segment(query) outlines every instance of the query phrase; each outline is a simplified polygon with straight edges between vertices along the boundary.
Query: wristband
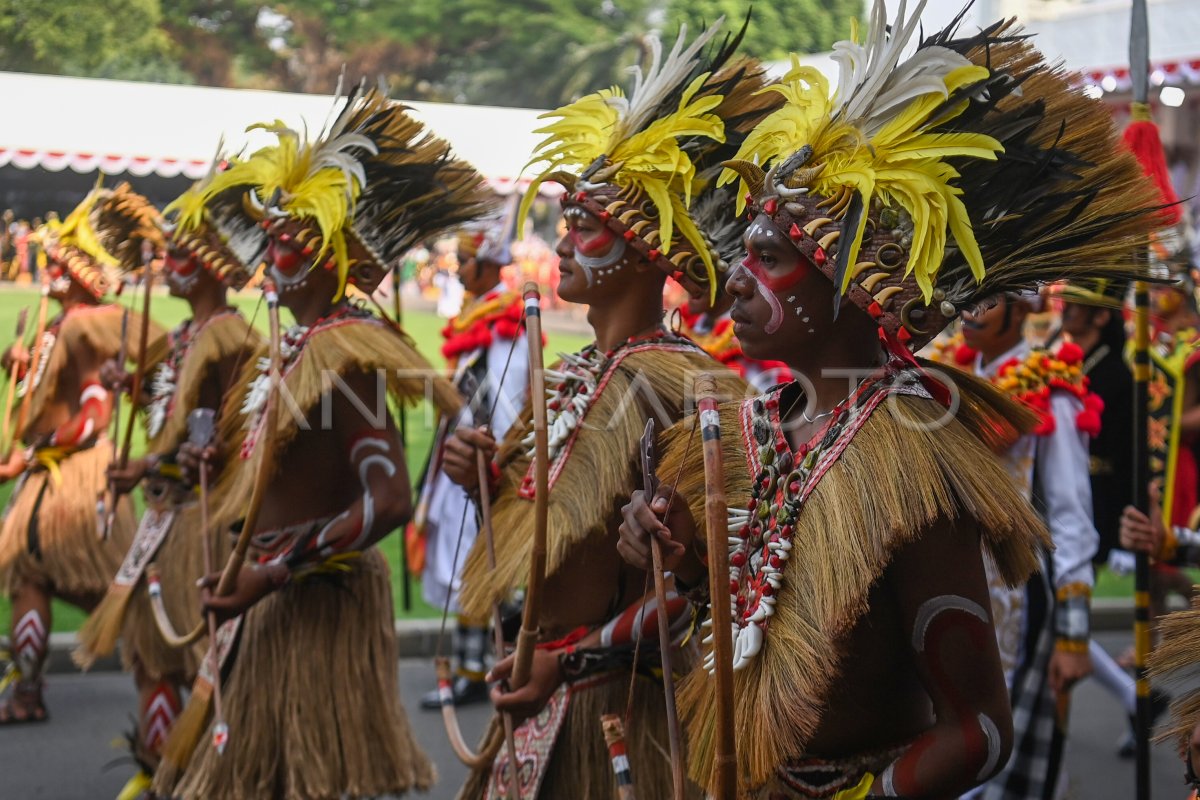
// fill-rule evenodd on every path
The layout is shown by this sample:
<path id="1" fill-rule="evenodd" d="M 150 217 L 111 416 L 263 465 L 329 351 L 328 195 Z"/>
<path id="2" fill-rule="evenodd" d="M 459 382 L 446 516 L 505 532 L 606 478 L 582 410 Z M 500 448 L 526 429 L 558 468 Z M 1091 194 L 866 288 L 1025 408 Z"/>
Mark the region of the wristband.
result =
<path id="1" fill-rule="evenodd" d="M 1056 645 L 1058 649 L 1073 652 L 1087 652 L 1090 635 L 1090 587 L 1083 583 L 1070 583 L 1057 590 L 1054 622 L 1057 640 Z"/>
<path id="2" fill-rule="evenodd" d="M 1193 564 L 1200 560 L 1200 532 L 1183 526 L 1173 526 L 1167 530 L 1167 538 L 1164 542 L 1163 551 L 1167 551 L 1170 542 L 1170 555 L 1160 555 L 1160 560 L 1170 560 L 1177 558 L 1188 564 Z"/>

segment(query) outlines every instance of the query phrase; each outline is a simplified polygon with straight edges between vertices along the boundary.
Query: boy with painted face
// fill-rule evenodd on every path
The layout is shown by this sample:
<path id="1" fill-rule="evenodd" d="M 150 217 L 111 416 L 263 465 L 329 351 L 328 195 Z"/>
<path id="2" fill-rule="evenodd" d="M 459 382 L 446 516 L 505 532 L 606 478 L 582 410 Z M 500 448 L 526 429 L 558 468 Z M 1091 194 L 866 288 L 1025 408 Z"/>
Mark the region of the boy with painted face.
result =
<path id="1" fill-rule="evenodd" d="M 730 62 L 737 38 L 705 51 L 715 26 L 687 46 L 684 31 L 669 55 L 656 62 L 627 101 L 617 89 L 591 95 L 554 112 L 536 161 L 547 155 L 551 166 L 531 185 L 526 204 L 544 179 L 562 183 L 564 232 L 557 244 L 560 298 L 586 305 L 596 341 L 547 370 L 549 448 L 548 549 L 543 602 L 537 610 L 541 630 L 529 683 L 510 692 L 502 682 L 491 690 L 495 707 L 514 716 L 522 797 L 615 796 L 617 788 L 599 718 L 624 709 L 636 673 L 626 745 L 634 782 L 647 797 L 668 797 L 672 775 L 660 752 L 668 733 L 656 632 L 668 625 L 676 646 L 690 638 L 691 612 L 672 590 L 664 610 L 647 596 L 647 574 L 622 563 L 615 550 L 619 501 L 641 482 L 637 447 L 649 417 L 665 426 L 681 418 L 689 402 L 693 377 L 704 370 L 724 372 L 722 388 L 730 396 L 740 396 L 745 385 L 689 341 L 664 326 L 663 287 L 668 274 L 697 294 L 709 295 L 726 269 L 719 246 L 687 201 L 712 183 L 697 179 L 734 152 L 747 131 L 778 99 L 753 93 L 765 83 L 757 64 Z M 479 430 L 461 427 L 446 448 L 445 469 L 451 478 L 474 492 L 477 448 L 494 461 L 493 518 L 497 567 L 489 570 L 484 544 L 477 541 L 467 560 L 459 603 L 469 614 L 487 614 L 530 579 L 535 526 L 536 462 L 529 406 L 501 444 Z M 475 800 L 507 789 L 511 765 L 505 748 L 485 768 L 474 770 L 459 797 Z M 488 680 L 506 681 L 514 664 L 511 656 L 494 666 Z M 673 648 L 674 669 L 686 669 L 690 653 Z M 496 742 L 502 725 L 497 715 L 484 742 Z M 691 784 L 680 788 L 693 798 L 699 794 Z"/>
<path id="2" fill-rule="evenodd" d="M 1001 296 L 964 313 L 962 327 L 965 344 L 975 355 L 968 367 L 1038 416 L 1038 424 L 1004 453 L 1005 465 L 1021 495 L 1038 504 L 1054 546 L 1052 551 L 1042 555 L 1043 569 L 1023 586 L 1009 588 L 989 564 L 989 584 L 997 637 L 1014 708 L 1027 710 L 1015 732 L 1017 742 L 1028 741 L 1004 772 L 992 782 L 997 792 L 1031 778 L 1039 785 L 1053 788 L 1066 778 L 1061 763 L 1066 731 L 1065 720 L 1057 719 L 1058 698 L 1067 696 L 1074 684 L 1091 673 L 1090 640 L 1090 596 L 1094 578 L 1092 563 L 1100 544 L 1094 524 L 1088 468 L 1088 440 L 1099 432 L 1103 402 L 1091 392 L 1082 369 L 1083 352 L 1075 343 L 1065 343 L 1055 352 L 1033 350 L 1023 335 L 1027 315 L 1040 309 L 1039 295 L 1014 293 Z M 1039 770 L 1020 756 L 1035 745 L 1050 756 Z"/>
<path id="3" fill-rule="evenodd" d="M 1119 150 L 1107 111 L 1075 92 L 1006 23 L 957 39 L 953 25 L 923 40 L 909 60 L 895 61 L 917 30 L 923 3 L 887 28 L 885 8 L 875 4 L 865 42 L 839 42 L 843 68 L 836 97 L 818 70 L 795 65 L 778 89 L 789 102 L 757 127 L 730 168 L 741 177 L 751 220 L 745 234 L 746 258 L 728 279 L 736 334 L 749 356 L 784 360 L 798 379 L 759 397 L 718 407 L 729 509 L 728 576 L 707 576 L 703 462 L 688 419 L 664 434 L 657 495 L 634 494 L 624 510 L 619 550 L 635 567 L 648 564 L 650 535 L 663 541 L 665 562 L 695 601 L 728 604 L 733 622 L 733 663 L 716 663 L 690 674 L 680 691 L 694 780 L 714 787 L 717 704 L 713 672 L 724 671 L 732 683 L 738 783 L 751 798 L 952 797 L 999 772 L 1013 748 L 1012 720 L 989 604 L 983 554 L 1012 586 L 1037 569 L 1047 532 L 991 451 L 1013 443 L 1031 421 L 1028 414 L 983 383 L 960 374 L 934 376 L 910 354 L 982 298 L 1060 278 L 1065 265 L 1085 264 L 1099 274 L 1126 274 L 1125 249 L 1143 241 L 1152 222 L 1141 209 L 1152 204 L 1138 165 Z M 1081 159 L 1100 166 L 1078 173 L 1066 166 Z M 682 473 L 673 505 L 668 499 L 676 473 Z"/>
<path id="4" fill-rule="evenodd" d="M 201 621 L 200 598 L 194 583 L 204 575 L 205 547 L 219 565 L 228 549 L 227 533 L 201 529 L 203 511 L 192 480 L 186 480 L 177 462 L 178 449 L 188 438 L 192 412 L 203 408 L 211 414 L 218 441 L 203 443 L 226 452 L 236 447 L 237 430 L 220 417 L 222 403 L 242 367 L 254 361 L 262 339 L 227 301 L 227 290 L 242 288 L 259 265 L 266 243 L 265 231 L 241 207 L 248 177 L 245 165 L 209 174 L 167 208 L 164 277 L 171 295 L 187 302 L 192 315 L 173 330 L 164 346 L 145 364 L 147 389 L 137 401 L 142 409 L 149 454 L 109 468 L 109 477 L 119 495 L 142 485 L 147 508 L 138 532 L 104 599 L 81 628 L 75 658 L 83 667 L 113 652 L 119 636 L 125 668 L 133 672 L 139 688 L 139 714 L 132 752 L 141 769 L 128 786 L 147 788 L 168 732 L 182 706 L 182 688 L 195 678 L 203 648 L 169 646 L 154 620 L 145 574 L 152 564 L 159 576 L 152 580 L 172 624 L 186 631 Z M 123 365 L 112 361 L 105 365 L 105 384 L 128 390 L 131 383 Z M 225 490 L 223 474 L 211 474 L 208 485 Z M 211 508 L 218 501 L 211 491 L 205 500 Z"/>
<path id="5" fill-rule="evenodd" d="M 488 208 L 482 177 L 380 90 L 357 87 L 318 141 L 303 140 L 295 131 L 272 127 L 279 144 L 254 153 L 247 162 L 255 181 L 248 205 L 260 209 L 267 234 L 267 302 L 273 306 L 275 293 L 297 323 L 284 332 L 279 350 L 251 363 L 222 413 L 244 432 L 240 448 L 231 453 L 229 489 L 214 516 L 219 525 L 249 526 L 250 557 L 227 596 L 212 592 L 219 575 L 205 577 L 204 606 L 226 622 L 217 642 L 236 640 L 236 648 L 222 650 L 223 721 L 211 717 L 208 699 L 194 692 L 168 741 L 154 784 L 155 794 L 185 798 L 246 797 L 373 797 L 429 788 L 434 768 L 415 740 L 400 702 L 390 580 L 376 542 L 409 520 L 412 502 L 403 446 L 385 396 L 410 404 L 428 396 L 443 413 L 453 414 L 461 404 L 451 384 L 435 374 L 401 330 L 346 297 L 349 286 L 370 295 L 404 251 L 422 240 L 454 229 Z M 230 742 L 225 754 L 206 744 L 224 721 Z M 282 377 L 273 391 L 272 370 Z"/>
<path id="6" fill-rule="evenodd" d="M 41 674 L 48 654 L 51 597 L 58 597 L 88 612 L 101 600 L 132 538 L 135 522 L 131 503 L 120 500 L 105 537 L 107 510 L 103 506 L 112 447 L 106 436 L 113 406 L 111 396 L 99 380 L 102 364 L 123 352 L 136 359 L 142 317 L 132 313 L 124 326 L 122 308 L 105 300 L 112 283 L 109 270 L 142 268 L 142 243 L 161 244 L 157 210 L 123 183 L 115 189 L 94 189 L 57 229 L 46 234 L 50 298 L 61 304 L 62 310 L 42 332 L 34 346 L 37 364 L 30 366 L 30 356 L 18 344 L 9 352 L 8 367 L 25 369 L 21 393 L 25 426 L 16 433 L 26 448 L 20 461 L 21 479 L 10 500 L 0 531 L 0 583 L 13 601 L 13 662 L 2 682 L 13 690 L 0 710 L 0 725 L 46 720 Z M 149 340 L 160 340 L 163 333 L 155 328 Z M 122 335 L 134 346 L 123 351 Z"/>

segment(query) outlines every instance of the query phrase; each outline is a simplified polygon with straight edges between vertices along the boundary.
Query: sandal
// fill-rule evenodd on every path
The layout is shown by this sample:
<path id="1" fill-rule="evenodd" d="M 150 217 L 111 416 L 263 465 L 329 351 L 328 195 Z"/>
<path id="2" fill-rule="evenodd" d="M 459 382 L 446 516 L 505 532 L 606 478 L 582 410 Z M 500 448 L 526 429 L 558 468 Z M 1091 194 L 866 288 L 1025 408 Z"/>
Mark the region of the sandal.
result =
<path id="1" fill-rule="evenodd" d="M 42 696 L 41 685 L 40 681 L 32 684 L 16 684 L 10 697 L 0 708 L 0 727 L 5 726 L 37 723 L 44 722 L 49 718 Z"/>

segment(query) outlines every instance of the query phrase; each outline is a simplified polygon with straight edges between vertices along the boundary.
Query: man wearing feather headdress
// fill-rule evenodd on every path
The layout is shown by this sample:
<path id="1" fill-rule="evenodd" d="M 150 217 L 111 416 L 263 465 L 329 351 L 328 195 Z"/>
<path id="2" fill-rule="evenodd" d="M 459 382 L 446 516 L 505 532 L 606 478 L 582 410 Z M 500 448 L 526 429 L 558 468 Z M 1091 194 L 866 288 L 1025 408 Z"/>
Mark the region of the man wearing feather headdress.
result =
<path id="1" fill-rule="evenodd" d="M 766 82 L 757 64 L 732 58 L 741 34 L 710 48 L 716 25 L 687 45 L 685 30 L 665 57 L 655 41 L 652 64 L 627 98 L 618 88 L 598 92 L 555 111 L 532 162 L 549 162 L 525 196 L 526 207 L 544 180 L 558 181 L 567 189 L 562 201 L 566 231 L 556 246 L 561 276 L 558 293 L 565 300 L 586 304 L 596 341 L 548 371 L 549 473 L 548 548 L 540 642 L 534 655 L 532 682 L 514 692 L 492 689 L 494 706 L 524 722 L 517 728 L 520 792 L 525 798 L 612 797 L 617 790 L 600 724 L 601 715 L 623 711 L 633 692 L 627 744 L 633 779 L 648 797 L 668 797 L 671 772 L 661 750 L 668 730 L 655 636 L 659 624 L 669 625 L 677 645 L 690 634 L 692 612 L 674 592 L 663 611 L 647 596 L 647 573 L 624 566 L 615 552 L 618 502 L 637 484 L 638 441 L 649 417 L 667 425 L 683 416 L 695 373 L 714 370 L 724 373 L 723 391 L 739 397 L 745 385 L 691 342 L 664 327 L 663 286 L 668 274 L 695 294 L 711 297 L 726 268 L 720 249 L 692 208 L 692 197 L 712 190 L 717 166 L 773 106 L 773 96 L 754 94 Z M 467 558 L 460 603 L 469 614 L 486 614 L 529 579 L 534 532 L 534 460 L 529 405 L 501 443 L 485 432 L 461 427 L 446 448 L 445 469 L 454 481 L 475 490 L 477 447 L 494 459 L 493 522 L 497 567 L 489 570 L 485 548 L 478 541 Z M 488 768 L 472 772 L 461 798 L 508 796 L 510 762 L 502 749 Z M 489 680 L 504 680 L 513 666 L 512 656 L 495 665 Z M 497 716 L 484 741 L 493 742 L 503 729 Z M 674 655 L 676 668 L 685 668 L 686 651 Z"/>
<path id="2" fill-rule="evenodd" d="M 227 621 L 216 638 L 237 643 L 222 650 L 223 721 L 210 715 L 209 703 L 194 693 L 169 738 L 153 785 L 157 794 L 185 798 L 315 798 L 373 797 L 429 788 L 434 768 L 415 740 L 400 702 L 392 599 L 387 569 L 376 543 L 410 517 L 412 501 L 403 445 L 385 399 L 411 404 L 428 396 L 442 413 L 454 414 L 461 403 L 452 385 L 435 374 L 395 323 L 381 318 L 346 296 L 350 288 L 369 296 L 407 248 L 457 227 L 487 211 L 488 195 L 481 176 L 381 90 L 359 87 L 345 100 L 337 117 L 315 142 L 278 124 L 267 127 L 279 140 L 246 160 L 255 185 L 247 201 L 260 211 L 267 234 L 267 300 L 274 305 L 273 292 L 295 319 L 276 350 L 250 365 L 223 412 L 243 428 L 241 447 L 231 454 L 229 488 L 216 513 L 216 523 L 246 529 L 250 557 L 227 596 L 211 592 L 219 575 L 206 578 L 205 607 Z M 228 728 L 229 750 L 196 746 L 206 728 L 220 736 Z"/>
<path id="3" fill-rule="evenodd" d="M 166 736 L 182 706 L 182 687 L 195 678 L 202 648 L 170 646 L 156 625 L 151 606 L 151 591 L 160 592 L 169 620 L 186 630 L 200 621 L 200 598 L 194 583 L 205 574 L 205 547 L 213 559 L 227 551 L 227 534 L 202 529 L 200 502 L 215 503 L 212 492 L 202 498 L 195 493 L 195 478 L 186 481 L 176 458 L 179 447 L 193 434 L 195 411 L 200 410 L 215 439 L 199 443 L 227 452 L 237 447 L 237 428 L 220 417 L 223 397 L 233 386 L 241 367 L 254 361 L 262 339 L 227 300 L 227 289 L 241 289 L 257 268 L 266 245 L 265 230 L 241 207 L 248 179 L 246 166 L 224 164 L 218 153 L 211 172 L 165 210 L 175 218 L 164 226 L 167 236 L 164 273 L 171 294 L 186 301 L 192 313 L 143 364 L 149 387 L 136 402 L 143 408 L 148 455 L 108 469 L 116 493 L 125 494 L 142 484 L 147 507 L 137 534 L 104 599 L 81 628 L 75 660 L 86 668 L 98 657 L 109 655 L 121 638 L 123 663 L 134 674 L 139 690 L 138 726 L 132 740 L 134 760 L 141 768 L 126 789 L 131 797 L 136 787 L 147 788 Z M 104 366 L 105 385 L 128 391 L 132 382 L 123 365 L 114 360 Z M 214 475 L 211 484 L 225 491 L 224 475 Z M 149 590 L 143 578 L 152 567 Z"/>
<path id="4" fill-rule="evenodd" d="M 62 310 L 35 340 L 36 365 L 19 342 L 7 352 L 6 366 L 25 372 L 20 395 L 28 396 L 24 429 L 16 431 L 24 445 L 20 480 L 10 500 L 0 530 L 0 583 L 13 601 L 13 660 L 2 682 L 13 690 L 0 711 L 0 725 L 47 719 L 42 690 L 42 672 L 48 652 L 51 598 L 59 598 L 89 612 L 102 597 L 131 541 L 135 521 L 131 504 L 123 499 L 113 511 L 113 524 L 105 525 L 109 512 L 102 502 L 112 450 L 105 434 L 112 409 L 111 395 L 100 382 L 101 364 L 123 352 L 136 359 L 137 353 L 122 348 L 122 336 L 144 324 L 139 315 L 130 315 L 128 327 L 122 325 L 122 308 L 105 300 L 112 285 L 111 270 L 143 267 L 143 247 L 155 248 L 161 241 L 156 209 L 123 183 L 114 190 L 96 188 L 47 238 L 49 297 L 61 304 Z M 162 337 L 156 329 L 152 341 Z"/>
<path id="5" fill-rule="evenodd" d="M 729 509 L 728 574 L 706 579 L 704 470 L 687 420 L 665 433 L 659 478 L 665 485 L 682 472 L 676 496 L 635 494 L 625 509 L 619 549 L 635 567 L 648 564 L 650 535 L 662 540 L 666 565 L 699 603 L 712 585 L 733 619 L 732 660 L 692 672 L 680 690 L 693 779 L 712 788 L 717 730 L 713 671 L 722 670 L 733 684 L 732 729 L 740 790 L 751 798 L 953 797 L 998 773 L 1013 747 L 1013 720 L 993 628 L 983 554 L 1014 587 L 1040 567 L 1047 532 L 1029 503 L 1015 490 L 995 452 L 1009 446 L 1035 422 L 1028 412 L 982 381 L 961 373 L 935 375 L 911 355 L 961 313 L 988 298 L 1076 275 L 1140 276 L 1126 256 L 1152 229 L 1152 196 L 1137 164 L 1119 148 L 1108 111 L 1075 91 L 1008 22 L 959 39 L 956 22 L 925 39 L 905 61 L 924 3 L 907 15 L 903 2 L 889 30 L 881 1 L 873 9 L 866 40 L 834 45 L 841 70 L 836 95 L 819 72 L 796 63 L 776 89 L 788 102 L 752 132 L 726 177 L 740 177 L 752 221 L 745 230 L 746 260 L 729 278 L 736 332 L 748 355 L 784 360 L 800 378 L 755 399 L 718 407 Z"/>

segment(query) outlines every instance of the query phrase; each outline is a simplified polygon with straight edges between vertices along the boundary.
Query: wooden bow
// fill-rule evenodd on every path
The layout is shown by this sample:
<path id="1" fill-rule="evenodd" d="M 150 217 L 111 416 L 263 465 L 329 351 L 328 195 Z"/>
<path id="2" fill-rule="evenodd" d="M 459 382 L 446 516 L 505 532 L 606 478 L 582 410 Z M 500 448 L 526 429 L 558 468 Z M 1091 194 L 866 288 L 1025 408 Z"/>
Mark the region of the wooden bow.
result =
<path id="1" fill-rule="evenodd" d="M 717 408 L 715 377 L 705 372 L 695 380 L 695 393 L 698 399 L 705 474 L 705 494 L 706 539 L 709 564 L 710 605 L 717 697 L 717 736 L 715 765 L 716 779 L 713 795 L 714 800 L 737 800 L 737 769 L 732 672 L 733 658 L 731 606 L 729 601 L 728 516 L 721 445 L 720 417 Z"/>
<path id="2" fill-rule="evenodd" d="M 546 570 L 549 479 L 549 454 L 545 381 L 540 310 L 540 295 L 536 282 L 527 282 L 523 292 L 525 305 L 526 331 L 529 347 L 530 393 L 535 439 L 535 529 L 530 561 L 530 573 L 526 591 L 521 626 L 517 640 L 510 686 L 514 691 L 526 685 L 530 678 L 534 651 L 540 635 L 540 610 Z"/>
<path id="3" fill-rule="evenodd" d="M 214 591 L 215 596 L 226 596 L 232 592 L 252 540 L 274 462 L 279 408 L 279 385 L 282 380 L 281 333 L 277 291 L 273 282 L 267 280 L 262 286 L 267 303 L 270 333 L 270 364 L 268 374 L 268 389 L 256 446 L 261 448 L 261 455 L 245 517 L 237 540 Z M 199 640 L 207 632 L 206 621 L 202 620 L 184 636 L 175 635 L 159 599 L 154 613 L 166 642 L 173 647 L 187 646 Z M 210 641 L 210 649 L 215 647 L 215 641 Z"/>
<path id="4" fill-rule="evenodd" d="M 147 258 L 143 263 L 143 288 L 144 292 L 138 357 L 132 381 L 131 394 L 131 409 L 126 425 L 118 463 L 121 471 L 127 467 L 131 452 L 136 416 L 134 412 L 141 397 L 148 357 L 151 299 L 154 273 Z M 114 485 L 110 479 L 106 500 L 106 511 L 102 534 L 103 538 L 108 539 L 116 516 L 117 499 Z M 118 416 L 118 394 L 114 398 L 114 417 Z M 128 308 L 122 325 L 127 328 L 128 320 Z M 125 335 L 123 330 L 122 346 L 124 349 Z"/>
<path id="5" fill-rule="evenodd" d="M 658 617 L 658 633 L 668 728 L 669 748 L 672 772 L 673 789 L 672 794 L 673 800 L 684 800 L 686 782 L 679 721 L 676 705 L 674 677 L 670 651 L 671 647 L 670 627 L 668 623 L 666 584 L 661 545 L 657 537 L 651 535 L 652 570 Z M 658 484 L 655 474 L 655 417 L 650 417 L 647 421 L 641 441 L 641 461 L 644 493 L 650 502 L 654 499 Z"/>
<path id="6" fill-rule="evenodd" d="M 462 734 L 453 700 L 453 675 L 448 658 L 440 656 L 435 659 L 443 722 L 453 750 L 463 764 L 473 769 L 484 769 L 494 762 L 501 743 L 498 738 L 487 741 L 479 753 L 472 752 Z M 476 464 L 479 487 L 479 506 L 489 568 L 496 569 L 496 554 L 491 512 L 491 500 L 488 485 L 489 476 L 486 458 L 481 450 L 476 450 Z M 504 741 L 509 757 L 509 791 L 513 800 L 520 800 L 519 764 L 516 750 L 514 724 L 510 713 L 502 713 L 501 718 L 504 731 Z M 492 623 L 495 653 L 502 654 L 505 646 L 500 604 L 497 600 L 492 607 Z"/>
<path id="7" fill-rule="evenodd" d="M 12 432 L 11 419 L 19 370 L 13 364 L 5 395 L 2 428 L 0 435 L 0 451 L 8 452 L 10 448 L 10 436 Z M 24 308 L 19 311 L 15 333 L 15 342 L 20 343 L 24 335 L 28 317 L 28 308 Z"/>
<path id="8" fill-rule="evenodd" d="M 49 290 L 50 286 L 48 278 L 43 274 L 42 288 L 38 309 L 38 319 L 29 362 L 24 381 L 24 390 L 16 424 L 13 430 L 13 439 L 9 448 L 11 456 L 11 447 L 24 436 L 36 386 L 36 379 L 42 355 L 44 341 L 48 320 Z"/>
<path id="9" fill-rule="evenodd" d="M 534 651 L 540 634 L 540 603 L 545 574 L 547 544 L 548 456 L 548 433 L 539 291 L 536 282 L 527 282 L 523 291 L 525 310 L 524 316 L 529 355 L 530 395 L 535 435 L 535 534 L 523 614 L 509 684 L 511 690 L 519 689 L 529 681 Z M 440 657 L 437 661 L 439 690 L 442 694 L 442 715 L 449 739 L 456 754 L 465 765 L 474 769 L 483 769 L 492 764 L 502 745 L 506 745 L 509 757 L 509 790 L 514 800 L 520 800 L 519 767 L 511 715 L 502 714 L 504 738 L 494 737 L 485 742 L 479 754 L 472 752 L 463 739 L 452 700 L 451 674 L 448 660 Z M 488 483 L 487 464 L 481 452 L 477 453 L 476 464 L 480 490 L 480 506 L 489 566 L 494 567 L 496 562 Z M 504 644 L 499 603 L 493 603 L 493 627 L 497 655 L 504 652 Z"/>
<path id="10" fill-rule="evenodd" d="M 100 532 L 102 538 L 107 539 L 115 516 L 115 510 L 118 499 L 114 481 L 111 477 L 100 494 L 100 505 L 103 510 L 103 521 Z M 113 403 L 111 414 L 111 426 L 112 426 L 110 463 L 117 463 L 119 456 L 119 443 L 120 403 L 121 393 L 119 389 L 112 393 Z M 117 363 L 123 369 L 128 356 L 128 327 L 131 311 L 129 306 L 125 305 L 122 310 L 120 341 Z M 133 416 L 136 406 L 137 398 L 132 399 L 129 425 L 133 425 Z M 118 283 L 117 296 L 119 297 L 126 283 Z M 149 326 L 143 325 L 144 330 Z"/>

